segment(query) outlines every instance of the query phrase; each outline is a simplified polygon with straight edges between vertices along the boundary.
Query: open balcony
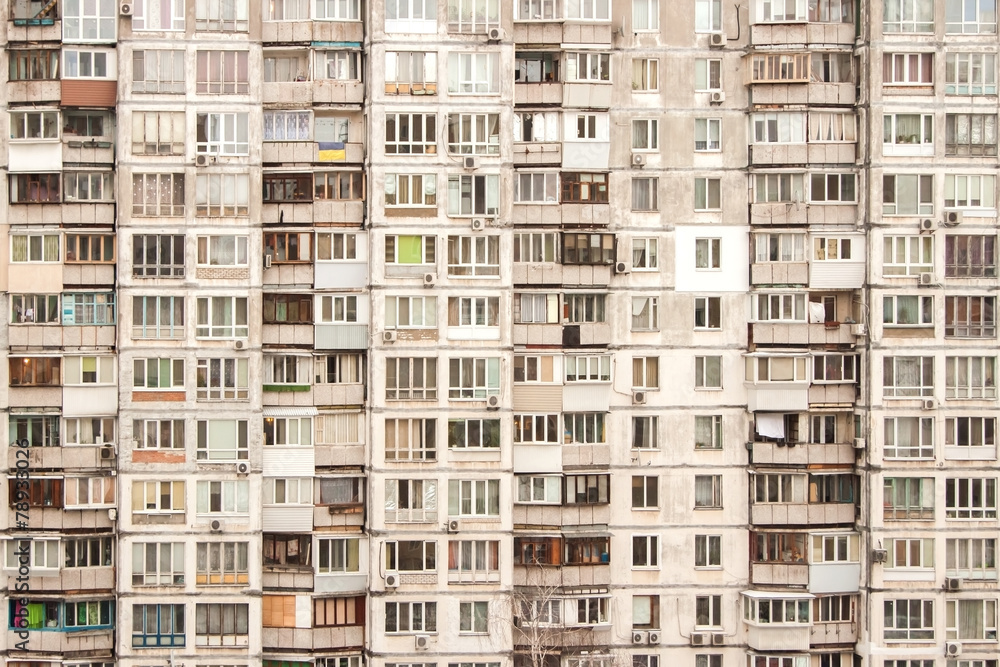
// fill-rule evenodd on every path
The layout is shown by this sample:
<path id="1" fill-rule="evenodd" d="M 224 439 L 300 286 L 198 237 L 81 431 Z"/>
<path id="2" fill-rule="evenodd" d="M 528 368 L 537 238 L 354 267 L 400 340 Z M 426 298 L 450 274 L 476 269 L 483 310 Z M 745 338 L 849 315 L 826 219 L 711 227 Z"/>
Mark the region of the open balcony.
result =
<path id="1" fill-rule="evenodd" d="M 10 18 L 7 28 L 7 39 L 9 43 L 26 42 L 34 43 L 49 41 L 60 42 L 62 38 L 60 3 L 58 0 L 13 0 L 10 4 Z"/>

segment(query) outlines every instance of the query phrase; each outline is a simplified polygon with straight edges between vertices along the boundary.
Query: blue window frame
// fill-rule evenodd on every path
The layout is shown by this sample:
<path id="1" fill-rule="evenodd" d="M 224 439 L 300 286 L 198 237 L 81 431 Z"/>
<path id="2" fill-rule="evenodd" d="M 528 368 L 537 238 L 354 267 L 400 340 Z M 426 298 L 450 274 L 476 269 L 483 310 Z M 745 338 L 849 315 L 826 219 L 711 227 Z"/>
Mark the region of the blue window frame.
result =
<path id="1" fill-rule="evenodd" d="M 184 605 L 174 605 L 138 604 L 133 606 L 133 618 L 132 647 L 185 646 Z"/>

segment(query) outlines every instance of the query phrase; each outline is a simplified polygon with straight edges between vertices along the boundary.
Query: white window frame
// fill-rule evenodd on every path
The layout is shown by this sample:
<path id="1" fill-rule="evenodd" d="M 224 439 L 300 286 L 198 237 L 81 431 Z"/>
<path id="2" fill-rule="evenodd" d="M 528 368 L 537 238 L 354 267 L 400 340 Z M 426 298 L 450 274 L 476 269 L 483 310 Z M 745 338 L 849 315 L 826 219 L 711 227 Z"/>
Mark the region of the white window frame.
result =
<path id="1" fill-rule="evenodd" d="M 699 355 L 694 358 L 695 366 L 695 381 L 694 386 L 696 390 L 722 390 L 723 380 L 722 356 L 703 356 Z M 712 380 L 712 376 L 717 373 L 719 382 L 711 384 Z"/>
<path id="2" fill-rule="evenodd" d="M 490 396 L 498 396 L 500 392 L 500 357 L 461 357 L 449 359 L 449 400 L 485 400 Z M 459 381 L 459 386 L 451 384 L 457 374 Z"/>
<path id="3" fill-rule="evenodd" d="M 562 477 L 558 475 L 516 475 L 516 493 L 515 504 L 550 505 L 560 505 L 562 501 Z"/>
<path id="4" fill-rule="evenodd" d="M 262 502 L 264 507 L 313 506 L 313 478 L 309 477 L 295 478 L 282 478 L 264 477 L 262 487 Z"/>
<path id="5" fill-rule="evenodd" d="M 437 329 L 437 296 L 400 296 L 387 296 L 385 306 L 384 325 L 386 329 Z"/>
<path id="6" fill-rule="evenodd" d="M 945 75 L 945 95 L 996 95 L 998 91 L 997 82 L 997 67 L 996 54 L 983 52 L 947 52 L 946 56 Z"/>
<path id="7" fill-rule="evenodd" d="M 437 481 L 430 479 L 387 479 L 385 485 L 385 523 L 420 523 L 433 522 L 437 520 L 438 510 Z M 399 503 L 399 486 L 403 484 L 406 488 L 406 499 L 409 505 L 402 507 Z"/>
<path id="8" fill-rule="evenodd" d="M 197 123 L 204 126 L 205 140 L 196 142 L 196 154 L 223 156 L 249 156 L 249 114 L 244 112 L 206 112 L 197 114 Z"/>
<path id="9" fill-rule="evenodd" d="M 184 558 L 185 544 L 181 542 L 133 542 L 132 547 L 132 559 L 131 582 L 132 586 L 183 586 L 185 582 L 185 567 Z"/>
<path id="10" fill-rule="evenodd" d="M 242 480 L 205 480 L 196 482 L 196 511 L 198 515 L 214 516 L 221 515 L 249 515 L 249 484 L 247 480 Z M 216 487 L 218 490 L 218 495 L 220 499 L 220 510 L 211 510 L 211 497 Z"/>
<path id="11" fill-rule="evenodd" d="M 944 207 L 991 211 L 996 211 L 996 176 L 991 174 L 961 174 L 947 173 L 944 178 L 945 191 L 944 196 Z"/>
<path id="12" fill-rule="evenodd" d="M 196 421 L 196 456 L 199 463 L 228 463 L 238 461 L 245 461 L 249 459 L 249 426 L 247 420 L 209 419 L 201 419 Z M 232 430 L 234 437 L 219 431 L 223 429 L 227 431 Z"/>
<path id="13" fill-rule="evenodd" d="M 109 386 L 117 384 L 116 367 L 116 358 L 112 356 L 80 356 L 68 355 L 63 358 L 63 386 Z M 92 359 L 93 370 L 86 370 Z"/>
<path id="14" fill-rule="evenodd" d="M 966 356 L 947 356 L 945 376 L 946 398 L 956 400 L 973 400 L 980 399 L 991 400 L 997 398 L 996 375 L 996 368 L 997 358 L 993 356 Z"/>
<path id="15" fill-rule="evenodd" d="M 722 30 L 722 14 L 723 4 L 721 0 L 695 0 L 694 27 L 694 32 L 697 34 L 718 32 Z"/>
<path id="16" fill-rule="evenodd" d="M 205 339 L 247 339 L 249 330 L 248 319 L 249 305 L 247 297 L 213 296 L 211 297 L 198 297 L 197 301 L 196 338 Z M 230 315 L 228 323 L 220 325 L 214 324 L 215 316 L 214 311 L 220 307 L 228 310 Z M 204 312 L 205 318 L 201 319 Z"/>
<path id="17" fill-rule="evenodd" d="M 246 400 L 249 396 L 249 360 L 245 358 L 223 357 L 197 358 L 196 375 L 197 397 L 198 401 Z"/>
<path id="18" fill-rule="evenodd" d="M 922 273 L 934 271 L 934 238 L 931 234 L 920 236 L 883 236 L 883 257 L 882 274 L 887 277 L 904 276 L 918 276 Z"/>
<path id="19" fill-rule="evenodd" d="M 935 545 L 935 538 L 892 538 L 885 541 L 887 559 L 884 568 L 894 570 L 933 570 L 935 557 L 934 551 Z"/>
<path id="20" fill-rule="evenodd" d="M 694 150 L 696 153 L 711 152 L 721 152 L 722 148 L 722 118 L 694 118 Z"/>
<path id="21" fill-rule="evenodd" d="M 951 520 L 995 520 L 997 516 L 997 478 L 953 478 L 949 477 L 945 481 L 945 518 Z"/>
<path id="22" fill-rule="evenodd" d="M 884 328 L 924 328 L 933 326 L 934 306 L 934 300 L 932 296 L 909 295 L 897 295 L 887 294 L 882 296 L 883 308 L 883 316 L 882 320 Z M 915 321 L 907 321 L 902 318 L 903 312 L 914 311 Z"/>
<path id="23" fill-rule="evenodd" d="M 116 440 L 116 417 L 74 417 L 72 418 L 63 418 L 63 446 L 95 446 L 114 444 Z"/>
<path id="24" fill-rule="evenodd" d="M 384 208 L 437 208 L 437 174 L 408 174 L 386 173 L 384 184 Z M 409 201 L 410 197 L 413 193 L 413 188 L 416 183 L 419 178 L 419 194 L 422 201 Z M 400 203 L 398 195 L 398 193 L 405 192 L 408 200 Z"/>
<path id="25" fill-rule="evenodd" d="M 631 322 L 631 331 L 659 331 L 659 296 L 636 296 L 632 297 Z"/>
<path id="26" fill-rule="evenodd" d="M 500 64 L 498 52 L 449 52 L 447 65 L 448 79 L 448 91 L 450 95 L 500 95 Z"/>
<path id="27" fill-rule="evenodd" d="M 185 481 L 145 481 L 137 480 L 132 482 L 132 514 L 185 514 Z M 164 499 L 168 502 L 170 506 L 163 506 Z"/>
<path id="28" fill-rule="evenodd" d="M 132 447 L 136 449 L 143 449 L 168 450 L 172 449 L 183 450 L 185 446 L 185 422 L 181 419 L 135 419 L 132 423 Z"/>

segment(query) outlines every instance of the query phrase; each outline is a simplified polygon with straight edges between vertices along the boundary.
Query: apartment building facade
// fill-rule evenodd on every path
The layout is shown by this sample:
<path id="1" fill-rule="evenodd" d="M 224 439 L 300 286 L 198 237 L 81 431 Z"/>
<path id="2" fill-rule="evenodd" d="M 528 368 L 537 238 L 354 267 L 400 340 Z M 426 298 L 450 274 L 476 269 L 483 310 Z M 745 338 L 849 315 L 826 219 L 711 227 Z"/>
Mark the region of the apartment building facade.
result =
<path id="1" fill-rule="evenodd" d="M 653 667 L 675 660 L 698 667 L 996 667 L 996 9 L 992 0 L 750 0 L 728 6 L 720 0 L 267 0 L 9 0 L 2 30 L 6 94 L 0 252 L 5 259 L 0 395 L 8 425 L 4 662 L 21 667 L 286 666 Z"/>

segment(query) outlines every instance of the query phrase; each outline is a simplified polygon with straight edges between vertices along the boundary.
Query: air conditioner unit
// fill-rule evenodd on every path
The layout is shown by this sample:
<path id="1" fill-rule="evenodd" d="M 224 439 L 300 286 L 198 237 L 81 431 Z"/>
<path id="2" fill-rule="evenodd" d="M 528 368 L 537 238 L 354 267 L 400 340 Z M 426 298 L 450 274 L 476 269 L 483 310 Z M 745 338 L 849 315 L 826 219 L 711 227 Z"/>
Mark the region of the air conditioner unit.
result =
<path id="1" fill-rule="evenodd" d="M 936 403 L 935 399 L 932 398 L 928 399 L 924 399 L 922 406 L 924 410 L 932 410 L 936 408 Z"/>
<path id="2" fill-rule="evenodd" d="M 712 92 L 710 98 L 710 103 L 715 104 L 722 104 L 725 100 L 725 93 L 720 91 Z"/>
<path id="3" fill-rule="evenodd" d="M 707 644 L 707 635 L 703 633 L 692 633 L 690 636 L 690 642 L 692 646 L 703 646 Z"/>
<path id="4" fill-rule="evenodd" d="M 963 221 L 963 212 L 960 210 L 946 210 L 944 216 L 944 223 L 949 226 L 961 224 Z"/>
<path id="5" fill-rule="evenodd" d="M 471 156 L 466 156 L 463 160 L 463 165 L 465 169 L 477 169 L 479 165 L 477 157 Z"/>
<path id="6" fill-rule="evenodd" d="M 642 391 L 638 391 L 633 393 L 633 401 L 632 401 L 634 405 L 644 405 L 647 399 L 646 392 Z"/>
<path id="7" fill-rule="evenodd" d="M 203 167 L 207 166 L 210 162 L 210 156 L 204 154 L 196 155 L 195 161 L 195 165 L 199 167 Z"/>
<path id="8" fill-rule="evenodd" d="M 133 13 L 133 7 L 131 3 L 122 3 L 120 6 L 120 15 L 125 16 L 131 16 Z"/>
<path id="9" fill-rule="evenodd" d="M 425 273 L 423 279 L 423 283 L 425 287 L 433 287 L 436 283 L 437 278 L 435 273 Z"/>
<path id="10" fill-rule="evenodd" d="M 933 220 L 929 219 L 924 219 L 920 221 L 920 227 L 921 231 L 932 231 L 935 226 Z"/>
<path id="11" fill-rule="evenodd" d="M 945 581 L 945 588 L 948 590 L 960 590 L 962 583 L 962 579 L 958 578 L 947 578 Z"/>
<path id="12" fill-rule="evenodd" d="M 487 410 L 498 410 L 500 406 L 500 397 L 496 395 L 492 395 L 487 397 Z"/>
<path id="13" fill-rule="evenodd" d="M 242 340 L 236 340 L 234 344 L 235 349 L 239 350 L 244 348 L 246 346 L 246 342 Z"/>
<path id="14" fill-rule="evenodd" d="M 502 40 L 504 36 L 504 31 L 500 28 L 491 28 L 488 32 L 487 36 L 489 41 L 497 42 Z"/>
<path id="15" fill-rule="evenodd" d="M 725 635 L 722 633 L 712 633 L 712 644 L 715 646 L 721 646 L 725 644 Z"/>
<path id="16" fill-rule="evenodd" d="M 241 462 L 237 464 L 236 470 L 239 475 L 247 475 L 250 471 L 250 467 L 249 463 L 245 462 Z"/>
<path id="17" fill-rule="evenodd" d="M 273 263 L 273 257 L 271 253 L 266 253 L 263 257 L 263 264 L 265 269 L 271 268 Z"/>
<path id="18" fill-rule="evenodd" d="M 656 645 L 661 643 L 661 633 L 657 631 L 650 631 L 648 634 L 648 643 L 651 645 Z"/>
<path id="19" fill-rule="evenodd" d="M 874 549 L 872 552 L 872 561 L 875 563 L 883 563 L 887 562 L 888 556 L 887 550 L 883 549 Z"/>
<path id="20" fill-rule="evenodd" d="M 100 456 L 101 460 L 112 460 L 116 457 L 115 452 L 113 445 L 106 445 L 101 447 Z"/>
<path id="21" fill-rule="evenodd" d="M 397 340 L 397 331 L 383 331 L 382 338 L 383 342 L 387 343 L 391 343 Z"/>
<path id="22" fill-rule="evenodd" d="M 216 532 L 221 532 L 223 527 L 222 521 L 218 520 L 211 520 L 210 527 L 211 531 Z"/>
<path id="23" fill-rule="evenodd" d="M 486 225 L 484 219 L 473 219 L 471 222 L 472 231 L 479 232 L 484 230 Z"/>
<path id="24" fill-rule="evenodd" d="M 934 274 L 929 272 L 924 272 L 919 274 L 919 285 L 932 285 L 934 280 Z"/>
<path id="25" fill-rule="evenodd" d="M 722 33 L 712 33 L 710 36 L 710 46 L 717 48 L 725 46 L 726 42 L 726 36 Z"/>
<path id="26" fill-rule="evenodd" d="M 946 656 L 951 657 L 957 657 L 961 655 L 962 649 L 962 645 L 957 642 L 947 642 L 945 646 L 945 650 Z"/>
<path id="27" fill-rule="evenodd" d="M 647 643 L 648 639 L 648 633 L 644 631 L 633 630 L 632 635 L 632 644 L 639 645 L 643 645 Z"/>
<path id="28" fill-rule="evenodd" d="M 449 520 L 447 528 L 448 532 L 453 533 L 457 533 L 460 529 L 460 522 L 457 520 Z"/>
<path id="29" fill-rule="evenodd" d="M 615 265 L 615 273 L 620 274 L 626 274 L 630 272 L 630 268 L 628 262 L 617 262 Z"/>
<path id="30" fill-rule="evenodd" d="M 114 521 L 116 521 L 118 517 L 118 512 L 117 508 L 111 508 L 109 509 L 108 510 L 108 516 L 109 520 Z"/>
<path id="31" fill-rule="evenodd" d="M 395 572 L 387 572 L 384 579 L 386 588 L 397 588 L 399 585 L 399 574 Z"/>
<path id="32" fill-rule="evenodd" d="M 863 438 L 854 438 L 854 448 L 860 450 L 865 449 L 866 444 L 866 440 Z"/>
<path id="33" fill-rule="evenodd" d="M 631 163 L 633 166 L 640 167 L 644 166 L 646 163 L 646 155 L 639 153 L 632 153 Z"/>
<path id="34" fill-rule="evenodd" d="M 428 650 L 430 643 L 430 635 L 415 635 L 415 648 L 418 650 Z"/>
<path id="35" fill-rule="evenodd" d="M 853 335 L 858 337 L 862 337 L 867 335 L 867 328 L 865 324 L 861 323 L 856 324 L 852 325 L 851 330 Z"/>

